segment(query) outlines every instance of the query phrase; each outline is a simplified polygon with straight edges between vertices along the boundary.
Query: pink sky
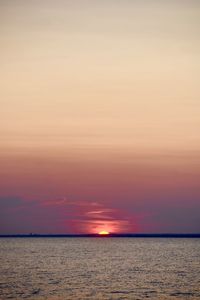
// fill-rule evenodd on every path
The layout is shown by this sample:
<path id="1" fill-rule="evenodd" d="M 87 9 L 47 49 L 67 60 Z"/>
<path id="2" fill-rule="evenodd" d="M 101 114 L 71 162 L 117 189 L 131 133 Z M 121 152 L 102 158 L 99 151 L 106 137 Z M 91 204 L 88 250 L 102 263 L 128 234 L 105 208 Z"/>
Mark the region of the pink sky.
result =
<path id="1" fill-rule="evenodd" d="M 0 91 L 0 233 L 71 233 L 98 232 L 102 230 L 113 232 L 200 232 L 200 99 L 199 81 L 200 75 L 199 53 L 200 47 L 199 37 L 200 31 L 200 4 L 197 0 L 186 1 L 182 0 L 168 1 L 149 0 L 123 1 L 118 0 L 36 1 L 17 0 L 13 2 L 3 0 L 0 4 L 0 44 L 1 48 Z"/>

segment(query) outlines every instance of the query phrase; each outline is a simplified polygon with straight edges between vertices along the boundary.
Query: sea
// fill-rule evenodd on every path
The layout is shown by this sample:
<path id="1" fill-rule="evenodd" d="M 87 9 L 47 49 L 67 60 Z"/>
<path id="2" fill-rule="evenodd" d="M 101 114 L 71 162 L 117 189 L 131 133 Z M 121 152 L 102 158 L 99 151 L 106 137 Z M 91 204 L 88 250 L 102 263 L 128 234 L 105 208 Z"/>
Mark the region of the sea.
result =
<path id="1" fill-rule="evenodd" d="M 6 299 L 61 300 L 68 299 L 72 300 L 101 299 L 131 299 L 135 300 L 154 299 L 200 299 L 200 239 L 190 238 L 85 238 L 0 238 L 0 300 Z"/>

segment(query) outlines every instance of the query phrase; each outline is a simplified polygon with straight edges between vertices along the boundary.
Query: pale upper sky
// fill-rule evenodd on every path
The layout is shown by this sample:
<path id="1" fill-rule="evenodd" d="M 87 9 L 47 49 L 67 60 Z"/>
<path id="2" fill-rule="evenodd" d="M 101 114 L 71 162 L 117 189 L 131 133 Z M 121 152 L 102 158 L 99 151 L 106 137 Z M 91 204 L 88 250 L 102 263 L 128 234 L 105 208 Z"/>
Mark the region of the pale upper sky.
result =
<path id="1" fill-rule="evenodd" d="M 199 99 L 200 93 L 199 83 L 200 73 L 199 53 L 200 49 L 200 1 L 184 1 L 144 0 L 74 1 L 22 1 L 0 1 L 0 43 L 1 47 L 0 63 L 1 135 L 1 145 L 11 147 L 29 143 L 44 147 L 50 143 L 54 144 L 66 141 L 66 145 L 87 146 L 119 146 L 136 147 L 139 151 L 157 148 L 177 150 L 182 147 L 197 150 L 200 146 L 200 103 Z"/>

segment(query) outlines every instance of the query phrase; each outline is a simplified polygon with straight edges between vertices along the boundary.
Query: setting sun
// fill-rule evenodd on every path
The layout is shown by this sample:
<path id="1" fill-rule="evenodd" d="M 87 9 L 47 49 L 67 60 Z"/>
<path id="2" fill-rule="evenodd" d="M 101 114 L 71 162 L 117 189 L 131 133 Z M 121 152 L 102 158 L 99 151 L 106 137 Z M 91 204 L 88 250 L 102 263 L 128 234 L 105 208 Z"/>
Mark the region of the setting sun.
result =
<path id="1" fill-rule="evenodd" d="M 110 233 L 107 231 L 103 231 L 105 230 L 101 231 L 100 230 L 99 235 L 108 235 Z"/>

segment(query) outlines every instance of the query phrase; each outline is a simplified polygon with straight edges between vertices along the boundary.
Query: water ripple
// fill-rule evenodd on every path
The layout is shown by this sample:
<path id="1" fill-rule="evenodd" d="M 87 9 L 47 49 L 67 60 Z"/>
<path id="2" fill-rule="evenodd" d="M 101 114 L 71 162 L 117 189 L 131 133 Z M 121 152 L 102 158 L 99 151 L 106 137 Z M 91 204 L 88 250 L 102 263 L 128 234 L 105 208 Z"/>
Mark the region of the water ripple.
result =
<path id="1" fill-rule="evenodd" d="M 165 300 L 172 299 L 186 300 L 190 299 L 195 300 L 200 298 L 200 240 L 194 239 L 135 239 L 131 238 L 97 239 L 78 238 L 70 239 L 63 238 L 45 239 L 11 239 L 0 239 L 0 300 L 13 299 L 44 300 L 75 300 L 79 299 L 83 300 L 94 299 L 100 300 L 121 299 L 137 300 L 150 299 L 154 300 L 159 299 Z"/>

